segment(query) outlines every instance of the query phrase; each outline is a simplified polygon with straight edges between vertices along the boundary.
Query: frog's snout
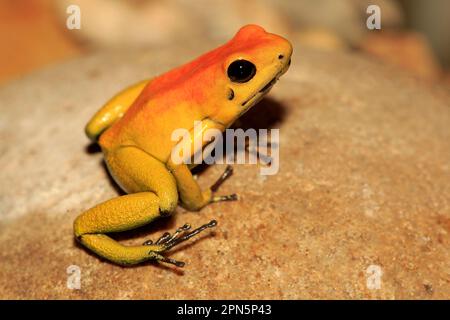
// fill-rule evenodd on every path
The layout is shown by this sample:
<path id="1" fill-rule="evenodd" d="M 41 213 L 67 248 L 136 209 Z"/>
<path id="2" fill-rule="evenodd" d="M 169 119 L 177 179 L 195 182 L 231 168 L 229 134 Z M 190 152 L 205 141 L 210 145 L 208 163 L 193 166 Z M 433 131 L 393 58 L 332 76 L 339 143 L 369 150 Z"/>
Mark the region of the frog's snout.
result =
<path id="1" fill-rule="evenodd" d="M 279 60 L 283 60 L 285 59 L 285 55 L 283 54 L 279 54 L 278 57 Z M 287 66 L 290 66 L 291 62 L 291 57 L 290 55 L 287 63 Z"/>

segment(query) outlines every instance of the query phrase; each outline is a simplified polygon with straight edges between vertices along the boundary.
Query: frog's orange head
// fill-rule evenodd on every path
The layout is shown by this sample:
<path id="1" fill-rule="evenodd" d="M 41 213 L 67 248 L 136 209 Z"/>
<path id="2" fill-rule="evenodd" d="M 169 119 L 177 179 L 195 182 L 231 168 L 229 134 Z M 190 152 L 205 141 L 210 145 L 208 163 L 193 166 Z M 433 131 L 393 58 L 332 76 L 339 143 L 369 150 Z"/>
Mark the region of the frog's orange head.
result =
<path id="1" fill-rule="evenodd" d="M 289 67 L 292 51 L 292 46 L 287 40 L 277 35 L 266 32 L 263 28 L 255 25 L 248 25 L 241 28 L 229 42 L 211 51 L 184 65 L 162 75 L 152 81 L 146 91 L 155 97 L 164 96 L 164 101 L 170 105 L 176 105 L 178 101 L 188 101 L 197 112 L 199 107 L 203 115 L 227 127 L 231 124 L 264 96 L 271 88 L 279 77 L 286 72 Z M 169 101 L 172 97 L 173 101 Z"/>
<path id="2" fill-rule="evenodd" d="M 221 47 L 209 53 L 216 62 L 212 67 L 216 79 L 211 88 L 212 93 L 211 99 L 215 97 L 215 107 L 210 110 L 209 117 L 214 120 L 223 124 L 227 127 L 259 101 L 272 87 L 281 75 L 285 73 L 290 66 L 292 50 L 291 44 L 285 39 L 277 35 L 268 33 L 261 27 L 254 25 L 248 25 L 241 28 L 232 40 Z"/>

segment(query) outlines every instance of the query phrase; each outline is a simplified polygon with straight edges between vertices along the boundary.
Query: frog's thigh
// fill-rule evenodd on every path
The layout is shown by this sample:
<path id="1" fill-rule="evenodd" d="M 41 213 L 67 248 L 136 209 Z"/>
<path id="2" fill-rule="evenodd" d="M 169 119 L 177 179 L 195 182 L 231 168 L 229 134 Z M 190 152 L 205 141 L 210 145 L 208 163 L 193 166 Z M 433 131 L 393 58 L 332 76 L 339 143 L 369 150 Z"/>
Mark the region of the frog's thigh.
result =
<path id="1" fill-rule="evenodd" d="M 169 159 L 167 166 L 176 180 L 177 188 L 179 193 L 182 206 L 189 210 L 198 210 L 205 206 L 211 201 L 212 192 L 209 188 L 202 192 L 200 186 L 194 178 L 188 166 L 185 164 L 174 165 Z"/>
<path id="2" fill-rule="evenodd" d="M 160 201 L 159 205 L 162 215 L 170 214 L 176 208 L 178 201 L 178 196 L 177 185 L 174 176 L 168 170 L 164 163 L 138 148 L 131 146 L 123 147 L 109 153 L 105 158 L 111 173 L 116 181 L 129 193 L 146 192 L 150 191 L 156 194 Z"/>
<path id="3" fill-rule="evenodd" d="M 121 181 L 127 184 L 129 188 L 134 188 L 136 192 L 109 200 L 94 207 L 81 214 L 74 222 L 74 231 L 77 238 L 82 244 L 106 259 L 122 264 L 132 264 L 155 258 L 149 252 L 159 249 L 146 246 L 123 246 L 103 233 L 126 231 L 147 224 L 159 217 L 173 211 L 177 204 L 178 199 L 175 180 L 162 163 L 139 149 L 132 147 L 118 149 L 114 157 L 114 162 L 107 164 L 113 166 L 115 175 L 126 177 L 129 180 Z"/>
<path id="4" fill-rule="evenodd" d="M 77 217 L 74 223 L 74 230 L 75 234 L 79 239 L 81 235 L 89 234 L 94 234 L 114 232 L 119 232 L 133 229 L 151 222 L 160 216 L 159 207 L 159 199 L 153 192 L 142 192 L 118 197 L 108 200 L 89 209 Z"/>

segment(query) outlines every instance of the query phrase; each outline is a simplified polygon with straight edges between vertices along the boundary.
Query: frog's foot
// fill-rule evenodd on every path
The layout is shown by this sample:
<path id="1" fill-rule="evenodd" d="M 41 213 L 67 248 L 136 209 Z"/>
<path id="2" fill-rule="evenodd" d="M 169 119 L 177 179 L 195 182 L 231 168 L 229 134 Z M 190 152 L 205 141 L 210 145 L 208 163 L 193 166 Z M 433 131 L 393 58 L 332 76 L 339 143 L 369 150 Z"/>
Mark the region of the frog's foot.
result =
<path id="1" fill-rule="evenodd" d="M 212 202 L 230 201 L 237 201 L 238 199 L 238 195 L 236 194 L 229 194 L 231 195 L 215 196 L 213 197 L 211 201 Z"/>
<path id="2" fill-rule="evenodd" d="M 232 166 L 228 165 L 227 166 L 224 172 L 210 188 L 212 192 L 216 192 L 218 189 L 226 179 L 227 179 L 233 174 L 233 170 Z"/>
<path id="3" fill-rule="evenodd" d="M 177 245 L 193 237 L 201 232 L 206 229 L 214 227 L 218 224 L 216 220 L 211 220 L 210 222 L 188 232 L 188 231 L 192 227 L 188 224 L 186 224 L 176 230 L 172 235 L 168 232 L 165 232 L 154 244 L 152 240 L 148 240 L 143 243 L 143 245 L 152 247 L 152 250 L 150 250 L 149 254 L 153 255 L 156 260 L 176 265 L 178 267 L 182 267 L 186 264 L 184 262 L 178 261 L 164 256 L 159 253 L 164 252 Z"/>
<path id="4" fill-rule="evenodd" d="M 233 174 L 233 170 L 232 166 L 228 165 L 223 173 L 217 180 L 210 188 L 212 192 L 216 192 L 223 182 L 227 179 Z M 219 196 L 214 196 L 211 200 L 211 202 L 229 201 L 233 201 L 238 200 L 238 198 L 237 194 L 229 194 L 231 195 Z"/>

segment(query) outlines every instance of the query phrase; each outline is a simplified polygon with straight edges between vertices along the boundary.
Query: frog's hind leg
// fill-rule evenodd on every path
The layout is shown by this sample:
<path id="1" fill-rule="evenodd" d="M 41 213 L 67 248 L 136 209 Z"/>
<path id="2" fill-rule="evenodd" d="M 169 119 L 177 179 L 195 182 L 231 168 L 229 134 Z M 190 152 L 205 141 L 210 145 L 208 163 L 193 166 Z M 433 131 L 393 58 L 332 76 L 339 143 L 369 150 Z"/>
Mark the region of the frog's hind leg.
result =
<path id="1" fill-rule="evenodd" d="M 144 225 L 158 218 L 159 214 L 159 201 L 157 196 L 151 192 L 143 192 L 134 194 L 126 195 L 109 200 L 98 205 L 88 210 L 82 214 L 75 220 L 74 227 L 75 236 L 79 242 L 102 257 L 119 264 L 133 264 L 141 262 L 151 258 L 148 247 L 140 246 L 133 246 L 127 247 L 122 245 L 105 234 L 105 233 L 125 231 Z"/>
<path id="2" fill-rule="evenodd" d="M 191 227 L 188 223 L 177 229 L 172 235 L 167 232 L 162 235 L 153 245 L 153 240 L 148 240 L 143 243 L 144 246 L 150 246 L 154 245 L 163 247 L 167 250 L 189 239 L 198 234 L 204 230 L 208 228 L 214 227 L 218 224 L 216 220 L 211 220 L 210 222 L 199 227 L 193 230 L 188 232 Z M 154 258 L 157 260 L 174 264 L 180 267 L 184 266 L 184 263 L 173 259 L 162 256 L 155 252 L 156 257 Z"/>
<path id="3" fill-rule="evenodd" d="M 186 225 L 179 229 L 172 235 L 166 233 L 154 243 L 147 241 L 143 245 L 131 246 L 125 246 L 103 233 L 121 231 L 131 229 L 149 223 L 159 217 L 158 199 L 155 194 L 148 192 L 127 195 L 112 199 L 90 209 L 81 215 L 75 222 L 75 234 L 78 240 L 85 246 L 100 256 L 118 264 L 125 265 L 130 265 L 139 263 L 149 260 L 157 260 L 163 262 L 174 264 L 179 267 L 184 266 L 184 263 L 170 258 L 165 257 L 161 254 L 178 244 L 187 240 L 209 227 L 213 227 L 217 224 L 214 220 L 190 232 L 187 232 L 190 226 Z"/>
<path id="4" fill-rule="evenodd" d="M 166 168 L 164 164 L 146 153 L 134 147 L 126 147 L 116 151 L 108 163 L 116 176 L 127 190 L 133 193 L 112 199 L 102 203 L 82 213 L 74 222 L 74 232 L 78 241 L 97 254 L 113 262 L 123 265 L 135 264 L 152 259 L 175 264 L 181 266 L 179 262 L 164 257 L 160 254 L 205 229 L 201 227 L 199 231 L 187 233 L 182 235 L 178 233 L 171 241 L 156 243 L 151 245 L 125 246 L 111 238 L 105 233 L 119 232 L 132 229 L 149 223 L 162 216 L 166 216 L 174 210 L 177 204 L 178 196 L 175 180 Z"/>

